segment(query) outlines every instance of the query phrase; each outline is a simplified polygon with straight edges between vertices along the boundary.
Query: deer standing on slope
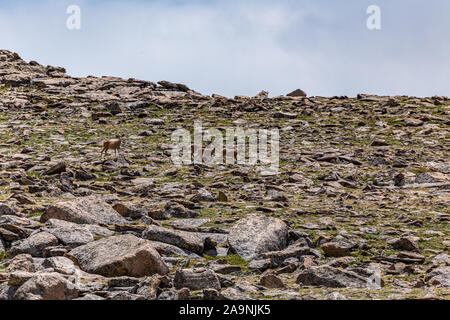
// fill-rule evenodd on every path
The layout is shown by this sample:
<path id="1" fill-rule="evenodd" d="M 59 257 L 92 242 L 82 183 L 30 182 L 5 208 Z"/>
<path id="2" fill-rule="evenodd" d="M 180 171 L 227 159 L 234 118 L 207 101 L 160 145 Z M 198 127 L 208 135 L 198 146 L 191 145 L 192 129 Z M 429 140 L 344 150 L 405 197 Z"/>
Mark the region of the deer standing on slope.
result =
<path id="1" fill-rule="evenodd" d="M 120 135 L 116 136 L 116 139 L 104 141 L 103 144 L 103 148 L 101 152 L 102 158 L 103 156 L 103 152 L 106 156 L 110 149 L 115 151 L 116 157 L 119 153 L 120 155 L 121 137 L 119 136 Z"/>

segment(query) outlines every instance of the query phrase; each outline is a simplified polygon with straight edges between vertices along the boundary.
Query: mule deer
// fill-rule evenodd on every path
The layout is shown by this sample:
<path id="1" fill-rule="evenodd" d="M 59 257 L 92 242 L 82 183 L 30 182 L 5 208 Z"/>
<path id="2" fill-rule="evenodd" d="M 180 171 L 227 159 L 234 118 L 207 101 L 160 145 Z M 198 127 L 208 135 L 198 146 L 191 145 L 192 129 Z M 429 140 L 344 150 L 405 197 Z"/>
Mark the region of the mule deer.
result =
<path id="1" fill-rule="evenodd" d="M 118 155 L 120 150 L 121 141 L 121 137 L 119 136 L 120 135 L 116 136 L 116 139 L 105 141 L 103 143 L 103 148 L 101 152 L 103 158 L 103 152 L 106 156 L 110 149 L 115 151 L 115 154 Z"/>

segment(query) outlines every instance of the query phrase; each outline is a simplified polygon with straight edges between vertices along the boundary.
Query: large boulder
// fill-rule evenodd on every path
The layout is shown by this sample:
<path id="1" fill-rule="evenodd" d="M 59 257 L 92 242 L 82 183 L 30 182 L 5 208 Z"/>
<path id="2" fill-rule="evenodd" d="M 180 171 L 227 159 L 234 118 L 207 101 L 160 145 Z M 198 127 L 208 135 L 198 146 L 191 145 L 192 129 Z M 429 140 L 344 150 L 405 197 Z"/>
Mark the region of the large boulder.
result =
<path id="1" fill-rule="evenodd" d="M 23 240 L 18 241 L 14 242 L 11 248 L 8 252 L 9 256 L 13 257 L 19 254 L 23 254 L 24 253 L 32 255 L 34 257 L 42 257 L 43 251 L 47 247 L 52 246 L 56 246 L 58 243 L 58 239 L 53 235 L 49 233 L 44 231 L 45 232 L 38 232 Z"/>
<path id="2" fill-rule="evenodd" d="M 19 287 L 15 293 L 14 300 L 70 300 L 76 298 L 78 295 L 78 291 L 75 285 L 67 280 L 61 275 L 58 273 L 53 272 L 51 273 L 37 273 Z"/>
<path id="3" fill-rule="evenodd" d="M 75 200 L 60 202 L 49 207 L 41 217 L 41 222 L 45 222 L 51 219 L 57 219 L 71 222 L 79 224 L 117 224 L 126 223 L 126 221 L 113 207 L 103 200 L 95 196 L 89 196 L 87 197 L 79 198 Z"/>
<path id="4" fill-rule="evenodd" d="M 228 238 L 229 243 L 232 249 L 245 260 L 252 260 L 266 252 L 283 250 L 287 244 L 288 228 L 286 224 L 279 219 L 258 215 L 253 215 L 239 221 L 231 228 Z"/>
<path id="5" fill-rule="evenodd" d="M 86 226 L 87 225 L 81 225 L 66 221 L 54 219 L 49 219 L 46 223 L 43 230 L 54 235 L 61 243 L 68 246 L 72 248 L 86 244 L 95 240 L 92 234 Z"/>
<path id="6" fill-rule="evenodd" d="M 141 277 L 155 274 L 159 274 L 163 275 L 168 273 L 168 268 L 157 251 L 152 246 L 149 241 L 141 239 L 133 235 L 127 234 L 126 235 L 114 236 L 95 241 L 72 250 L 66 255 L 71 259 L 84 271 L 90 273 L 99 274 L 107 277 L 126 276 Z"/>

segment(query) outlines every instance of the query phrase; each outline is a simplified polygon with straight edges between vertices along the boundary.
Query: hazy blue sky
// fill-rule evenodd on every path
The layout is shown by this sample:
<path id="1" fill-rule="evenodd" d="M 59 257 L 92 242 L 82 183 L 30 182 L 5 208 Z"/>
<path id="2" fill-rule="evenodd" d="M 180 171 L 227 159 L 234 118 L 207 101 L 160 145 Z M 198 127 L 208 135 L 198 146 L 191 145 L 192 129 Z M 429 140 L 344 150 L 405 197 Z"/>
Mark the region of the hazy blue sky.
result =
<path id="1" fill-rule="evenodd" d="M 310 95 L 345 95 L 354 96 L 358 93 L 370 93 L 390 95 L 401 94 L 423 96 L 450 95 L 450 0 L 421 1 L 417 0 L 272 0 L 200 0 L 130 1 L 94 0 L 88 1 L 64 0 L 42 1 L 0 0 L 0 48 L 16 51 L 26 60 L 36 60 L 41 63 L 62 66 L 73 76 L 106 75 L 136 78 L 153 81 L 166 80 L 185 83 L 195 90 L 207 94 L 216 93 L 232 96 L 239 94 L 254 95 L 264 89 L 275 95 L 284 94 L 301 87 Z M 366 28 L 367 6 L 377 4 L 381 9 L 381 30 L 371 31 Z M 66 28 L 67 8 L 71 3 L 81 7 L 81 30 L 70 30 Z"/>

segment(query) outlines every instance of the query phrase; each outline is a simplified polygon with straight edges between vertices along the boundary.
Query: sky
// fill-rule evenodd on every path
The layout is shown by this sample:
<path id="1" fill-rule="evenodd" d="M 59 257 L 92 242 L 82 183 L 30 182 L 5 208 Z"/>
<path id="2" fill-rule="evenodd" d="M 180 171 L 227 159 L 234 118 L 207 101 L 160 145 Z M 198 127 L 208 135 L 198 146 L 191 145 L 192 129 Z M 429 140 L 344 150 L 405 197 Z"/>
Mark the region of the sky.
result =
<path id="1" fill-rule="evenodd" d="M 162 0 L 158 1 L 126 0 L 0 0 L 0 48 L 17 52 L 25 61 L 35 60 L 44 65 L 64 66 L 71 76 L 104 75 L 155 81 L 166 80 L 184 84 L 203 94 L 215 93 L 231 97 L 238 95 L 254 96 L 262 90 L 270 91 L 270 96 L 286 94 L 298 88 L 303 89 L 309 96 L 355 96 L 359 93 L 416 96 L 450 95 L 450 1 L 446 0 L 344 0 Z M 381 30 L 368 30 L 366 22 L 369 17 L 367 9 L 371 4 L 380 7 Z M 81 11 L 80 29 L 67 29 L 67 20 L 71 15 L 66 12 L 69 5 L 78 5 Z"/>

